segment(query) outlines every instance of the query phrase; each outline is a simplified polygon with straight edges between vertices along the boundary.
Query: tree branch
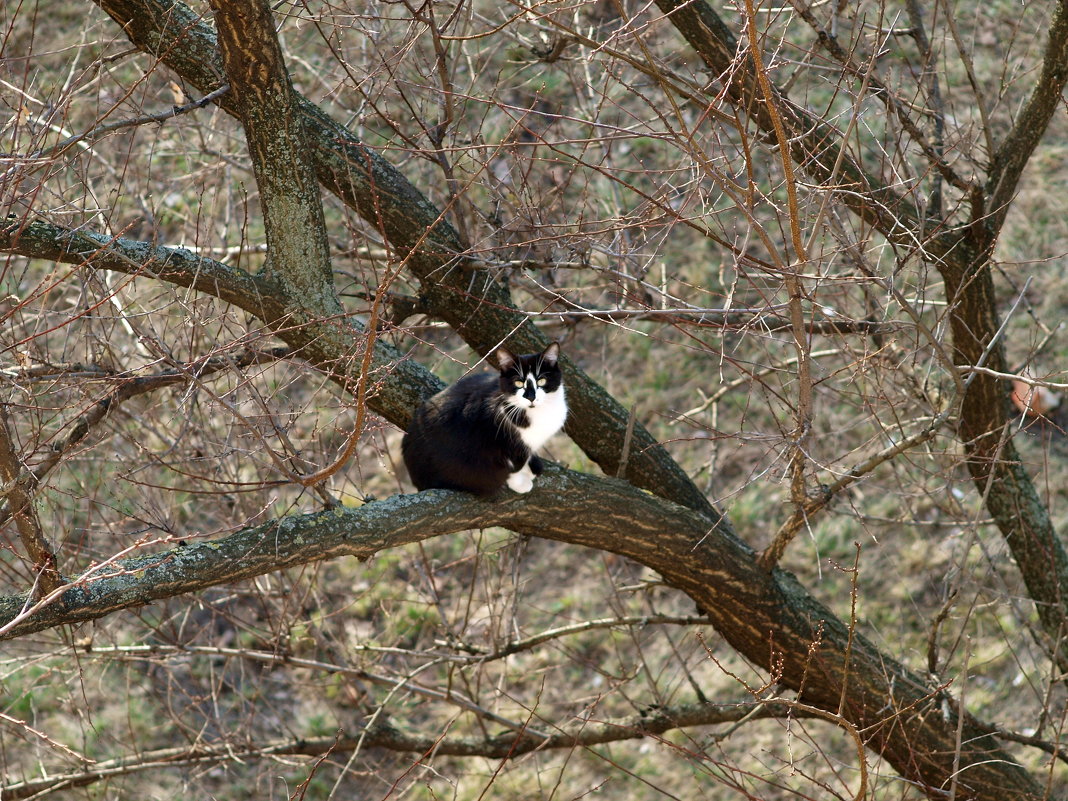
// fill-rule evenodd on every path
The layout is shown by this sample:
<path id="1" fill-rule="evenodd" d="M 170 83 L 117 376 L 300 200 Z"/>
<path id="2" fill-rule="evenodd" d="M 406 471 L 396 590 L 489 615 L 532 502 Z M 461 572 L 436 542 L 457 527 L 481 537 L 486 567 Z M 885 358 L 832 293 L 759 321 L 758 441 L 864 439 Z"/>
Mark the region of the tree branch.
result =
<path id="1" fill-rule="evenodd" d="M 0 403 L 0 491 L 0 495 L 6 496 L 6 508 L 15 521 L 26 556 L 31 560 L 35 577 L 34 589 L 31 596 L 34 600 L 48 595 L 62 585 L 62 580 L 58 572 L 55 555 L 45 536 L 33 502 L 32 493 L 20 479 L 25 471 L 19 458 L 11 434 L 6 403 Z"/>
<path id="2" fill-rule="evenodd" d="M 112 387 L 110 392 L 77 417 L 69 427 L 69 432 L 62 442 L 54 443 L 47 455 L 31 469 L 23 466 L 14 481 L 28 497 L 32 497 L 45 477 L 55 468 L 70 451 L 87 437 L 92 429 L 126 400 L 173 385 L 188 382 L 190 373 L 205 377 L 225 369 L 240 368 L 253 364 L 285 358 L 290 354 L 286 348 L 268 352 L 249 350 L 234 358 L 217 356 L 151 375 L 118 375 L 101 371 L 90 373 L 89 378 L 107 379 Z M 11 380 L 27 373 L 41 375 L 57 375 L 56 368 L 51 366 L 41 366 L 22 370 L 2 371 Z M 0 505 L 0 526 L 6 521 L 11 513 L 11 504 Z M 74 365 L 84 373 L 85 365 Z M 61 376 L 70 372 L 59 372 Z"/>
<path id="3" fill-rule="evenodd" d="M 874 63 L 864 67 L 856 64 L 852 55 L 843 48 L 834 34 L 819 23 L 809 6 L 799 0 L 791 0 L 791 5 L 798 14 L 815 32 L 822 47 L 843 66 L 844 71 L 863 81 L 870 87 L 872 94 L 884 104 L 888 112 L 895 115 L 905 130 L 945 181 L 963 192 L 970 192 L 974 187 L 973 182 L 962 177 L 946 162 L 939 142 L 929 143 L 920 128 L 907 112 L 906 104 L 899 100 L 895 91 L 877 76 Z M 921 20 L 913 19 L 914 25 Z M 910 6 L 910 15 L 913 10 Z"/>
<path id="4" fill-rule="evenodd" d="M 844 156 L 837 134 L 825 123 L 783 99 L 778 106 L 791 142 L 791 156 L 818 180 L 825 182 L 842 169 L 837 183 L 850 186 L 842 199 L 858 217 L 872 224 L 888 241 L 922 249 L 924 258 L 937 268 L 945 282 L 956 365 L 983 365 L 1000 374 L 1007 370 L 989 261 L 997 230 L 1028 158 L 1042 136 L 1068 77 L 1068 14 L 1065 1 L 1058 4 L 1039 81 L 1013 132 L 995 155 L 986 187 L 992 199 L 985 202 L 981 189 L 975 188 L 971 220 L 921 243 L 916 237 L 920 227 L 916 208 Z M 1063 672 L 1068 669 L 1068 553 L 1054 530 L 1048 512 L 1006 432 L 1010 387 L 991 376 L 975 373 L 961 399 L 958 435 L 968 455 L 968 470 L 1009 547 L 1039 611 L 1049 652 Z M 737 39 L 705 0 L 657 0 L 657 4 L 705 62 L 723 77 L 731 101 L 752 117 L 765 135 L 774 136 L 774 126 L 750 60 L 738 57 Z"/>
<path id="5" fill-rule="evenodd" d="M 1050 26 L 1040 74 L 1034 84 L 1031 96 L 1016 119 L 1012 129 L 992 155 L 986 187 L 988 198 L 989 219 L 983 222 L 994 232 L 1000 231 L 1016 191 L 1019 180 L 1034 150 L 1045 134 L 1053 114 L 1061 105 L 1063 92 L 1068 79 L 1068 2 L 1062 0 L 1057 4 Z"/>
<path id="6" fill-rule="evenodd" d="M 843 693 L 847 703 L 841 712 L 853 727 L 864 732 L 869 746 L 889 759 L 901 773 L 936 797 L 951 773 L 958 752 L 962 791 L 977 799 L 1040 798 L 1043 793 L 1024 770 L 999 749 L 991 733 L 967 716 L 959 722 L 964 737 L 958 742 L 958 718 L 942 713 L 943 689 L 933 686 L 878 650 L 802 589 L 788 572 L 761 570 L 751 550 L 737 539 L 724 521 L 711 528 L 703 516 L 619 481 L 565 471 L 549 465 L 532 492 L 519 496 L 508 493 L 496 504 L 463 493 L 431 491 L 370 503 L 360 507 L 285 518 L 208 542 L 196 542 L 88 570 L 52 601 L 32 604 L 24 595 L 0 598 L 0 637 L 13 638 L 59 625 L 82 622 L 161 599 L 342 555 L 366 558 L 380 550 L 456 531 L 500 525 L 527 534 L 621 554 L 660 572 L 665 582 L 693 598 L 728 642 L 749 659 L 771 671 L 771 679 L 803 691 L 802 702 L 837 714 Z"/>
<path id="7" fill-rule="evenodd" d="M 828 187 L 834 186 L 842 200 L 854 213 L 873 226 L 891 242 L 913 247 L 917 244 L 913 232 L 919 229 L 919 213 L 915 204 L 864 170 L 863 166 L 847 156 L 839 132 L 830 125 L 786 98 L 776 88 L 777 106 L 792 158 L 813 178 Z M 761 89 L 753 61 L 740 52 L 736 36 L 705 0 L 656 0 L 656 4 L 705 63 L 723 82 L 728 98 L 733 105 L 755 120 L 764 134 L 774 138 L 776 128 Z M 749 42 L 750 47 L 760 46 L 758 42 Z"/>
<path id="8" fill-rule="evenodd" d="M 621 719 L 598 721 L 584 721 L 569 731 L 560 731 L 543 738 L 515 732 L 484 738 L 421 735 L 405 731 L 388 721 L 376 723 L 355 735 L 332 737 L 318 737 L 260 743 L 224 743 L 162 749 L 140 753 L 135 756 L 97 762 L 91 768 L 66 774 L 8 784 L 3 789 L 5 801 L 13 801 L 69 788 L 86 786 L 108 778 L 159 769 L 284 756 L 319 756 L 326 753 L 346 753 L 362 748 L 374 747 L 406 753 L 424 754 L 432 752 L 440 756 L 478 756 L 490 759 L 512 758 L 534 751 L 581 748 L 659 735 L 681 728 L 770 719 L 816 717 L 788 703 L 747 701 L 736 703 L 702 703 L 670 706 Z"/>
<path id="9" fill-rule="evenodd" d="M 166 247 L 84 231 L 75 232 L 40 220 L 28 224 L 12 221 L 0 229 L 0 251 L 138 276 L 146 276 L 179 286 L 190 287 L 230 303 L 259 318 L 292 348 L 290 355 L 312 363 L 343 387 L 352 387 L 359 379 L 358 363 L 347 356 L 358 351 L 364 330 L 359 321 L 349 317 L 301 325 L 291 323 L 283 294 L 272 281 L 181 248 Z M 381 377 L 367 403 L 374 411 L 401 427 L 405 427 L 417 403 L 443 388 L 441 380 L 388 344 L 376 339 L 370 371 Z M 323 326 L 330 328 L 327 335 L 322 334 Z"/>
<path id="10" fill-rule="evenodd" d="M 379 230 L 422 284 L 424 298 L 436 317 L 446 321 L 476 351 L 485 355 L 506 341 L 518 352 L 542 351 L 549 341 L 512 303 L 508 291 L 492 273 L 479 269 L 463 269 L 467 259 L 457 233 L 438 210 L 390 164 L 308 100 L 296 94 L 295 107 L 301 118 L 320 182 Z M 155 55 L 190 84 L 207 93 L 223 82 L 215 32 L 181 0 L 95 0 L 119 25 L 132 42 L 147 53 Z M 627 410 L 565 356 L 562 360 L 571 413 L 566 430 L 573 440 L 609 475 L 614 475 L 620 460 L 619 446 L 629 418 Z M 626 477 L 636 485 L 717 519 L 719 512 L 644 426 L 637 424 Z M 238 114 L 232 91 L 218 98 L 217 105 L 232 114 Z"/>
<path id="11" fill-rule="evenodd" d="M 268 250 L 265 274 L 282 288 L 297 318 L 307 315 L 326 319 L 343 313 L 334 287 L 324 215 L 318 185 L 290 77 L 275 31 L 275 24 L 271 8 L 265 0 L 212 0 L 222 64 L 230 87 L 230 105 L 243 125 L 262 207 Z"/>

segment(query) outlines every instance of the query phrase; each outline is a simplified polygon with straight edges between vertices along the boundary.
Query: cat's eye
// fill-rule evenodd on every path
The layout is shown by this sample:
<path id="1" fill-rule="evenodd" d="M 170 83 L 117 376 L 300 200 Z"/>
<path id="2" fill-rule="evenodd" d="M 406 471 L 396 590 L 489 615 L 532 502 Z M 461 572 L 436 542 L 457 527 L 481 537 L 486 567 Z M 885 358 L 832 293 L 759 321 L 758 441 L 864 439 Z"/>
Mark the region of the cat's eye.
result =
<path id="1" fill-rule="evenodd" d="M 546 378 L 542 377 L 543 378 L 539 378 L 537 382 L 538 386 L 545 386 L 546 382 Z"/>
<path id="2" fill-rule="evenodd" d="M 524 382 L 520 380 L 515 380 L 513 383 L 516 388 L 521 388 L 524 386 Z"/>

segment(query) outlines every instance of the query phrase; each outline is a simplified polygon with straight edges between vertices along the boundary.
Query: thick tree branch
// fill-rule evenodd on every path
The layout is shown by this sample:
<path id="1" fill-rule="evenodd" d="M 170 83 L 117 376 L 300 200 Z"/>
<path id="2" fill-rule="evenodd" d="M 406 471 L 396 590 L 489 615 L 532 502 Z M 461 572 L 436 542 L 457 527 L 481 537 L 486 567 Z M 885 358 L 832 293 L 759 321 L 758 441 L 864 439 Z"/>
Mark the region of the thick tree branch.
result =
<path id="1" fill-rule="evenodd" d="M 297 316 L 311 315 L 326 319 L 343 312 L 334 287 L 325 222 L 318 185 L 305 136 L 302 116 L 297 111 L 292 84 L 275 31 L 275 23 L 269 4 L 260 0 L 212 0 L 223 68 L 230 86 L 229 98 L 243 126 L 262 207 L 268 251 L 265 273 L 284 290 Z"/>
<path id="2" fill-rule="evenodd" d="M 953 359 L 958 366 L 987 368 L 990 372 L 971 372 L 959 411 L 958 436 L 967 455 L 967 466 L 975 485 L 1011 551 L 1036 607 L 1046 638 L 1045 646 L 1061 671 L 1068 671 L 1068 552 L 1054 528 L 1046 504 L 1042 501 L 1013 442 L 1009 426 L 1011 382 L 997 377 L 1008 372 L 988 254 L 967 232 L 962 232 L 937 264 L 945 281 L 947 296 L 952 301 L 950 318 L 953 341 Z"/>
<path id="3" fill-rule="evenodd" d="M 997 745 L 990 733 L 969 717 L 960 720 L 943 710 L 944 693 L 881 652 L 805 592 L 787 572 L 760 570 L 752 550 L 736 539 L 725 522 L 710 528 L 706 518 L 619 481 L 549 468 L 531 493 L 488 503 L 463 493 L 433 491 L 391 498 L 360 507 L 285 518 L 208 542 L 195 542 L 157 554 L 130 559 L 86 572 L 52 602 L 30 606 L 25 596 L 0 597 L 0 626 L 8 639 L 59 625 L 86 621 L 157 600 L 345 554 L 365 558 L 380 550 L 456 531 L 500 525 L 518 532 L 618 553 L 657 570 L 668 584 L 686 592 L 708 614 L 714 626 L 735 649 L 772 672 L 770 679 L 803 691 L 801 701 L 836 713 L 844 697 L 843 717 L 864 734 L 867 744 L 890 760 L 900 772 L 936 798 L 954 770 L 954 754 L 959 750 L 960 785 L 969 797 L 1000 801 L 1004 798 L 1042 798 L 1041 790 Z"/>
<path id="4" fill-rule="evenodd" d="M 165 247 L 83 231 L 74 232 L 39 220 L 26 225 L 13 220 L 0 229 L 0 251 L 151 278 L 184 287 L 190 287 L 219 298 L 259 318 L 292 349 L 290 355 L 316 365 L 343 387 L 352 387 L 359 378 L 358 361 L 345 355 L 358 352 L 364 331 L 359 321 L 351 318 L 294 325 L 288 314 L 284 293 L 270 280 L 180 248 Z M 398 426 L 405 427 L 418 401 L 442 389 L 443 382 L 385 342 L 375 340 L 370 372 L 382 379 L 369 399 L 369 407 Z"/>
<path id="5" fill-rule="evenodd" d="M 542 351 L 549 341 L 512 303 L 507 289 L 489 271 L 464 269 L 465 252 L 457 234 L 438 210 L 391 165 L 308 100 L 298 95 L 295 99 L 320 182 L 380 231 L 421 283 L 425 298 L 436 317 L 447 321 L 468 344 L 484 355 L 506 341 L 518 352 Z M 214 31 L 180 0 L 95 0 L 118 24 L 135 45 L 156 56 L 183 79 L 207 94 L 225 82 Z M 620 448 L 629 412 L 566 357 L 563 361 L 570 409 L 567 433 L 608 474 L 614 476 L 622 455 Z M 641 424 L 635 426 L 631 455 L 627 464 L 627 478 L 634 484 L 701 512 L 714 521 L 720 513 Z M 216 101 L 227 112 L 237 114 L 232 91 Z"/>

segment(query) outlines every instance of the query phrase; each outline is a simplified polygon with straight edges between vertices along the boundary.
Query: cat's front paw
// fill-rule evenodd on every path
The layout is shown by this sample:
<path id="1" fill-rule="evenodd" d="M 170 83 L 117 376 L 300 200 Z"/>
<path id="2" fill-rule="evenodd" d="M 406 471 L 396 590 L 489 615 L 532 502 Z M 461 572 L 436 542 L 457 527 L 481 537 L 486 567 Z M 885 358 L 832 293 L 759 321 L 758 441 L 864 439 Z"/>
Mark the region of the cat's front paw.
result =
<path id="1" fill-rule="evenodd" d="M 534 476 L 526 465 L 523 469 L 517 472 L 510 474 L 507 480 L 507 486 L 514 491 L 518 493 L 527 493 L 532 489 Z"/>

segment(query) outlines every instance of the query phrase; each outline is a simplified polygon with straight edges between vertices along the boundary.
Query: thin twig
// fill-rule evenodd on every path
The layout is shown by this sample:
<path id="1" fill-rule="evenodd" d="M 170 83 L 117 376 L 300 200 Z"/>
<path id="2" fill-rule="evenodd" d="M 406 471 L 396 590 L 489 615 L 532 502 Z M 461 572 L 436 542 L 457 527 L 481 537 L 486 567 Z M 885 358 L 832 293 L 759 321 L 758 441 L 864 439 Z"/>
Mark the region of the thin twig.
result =
<path id="1" fill-rule="evenodd" d="M 281 347 L 265 350 L 247 350 L 235 359 L 215 356 L 186 363 L 180 368 L 170 369 L 149 375 L 116 374 L 90 365 L 50 365 L 0 369 L 0 375 L 14 379 L 21 378 L 36 380 L 44 376 L 58 376 L 96 380 L 106 380 L 114 384 L 114 389 L 65 426 L 70 431 L 62 442 L 54 444 L 44 458 L 33 468 L 23 467 L 18 480 L 33 495 L 47 475 L 108 416 L 122 403 L 135 397 L 189 381 L 188 374 L 194 374 L 202 378 L 228 368 L 248 366 L 286 358 L 290 353 L 288 348 Z M 0 508 L 0 525 L 10 516 L 11 504 L 2 504 Z"/>
<path id="2" fill-rule="evenodd" d="M 616 478 L 624 478 L 625 476 L 630 454 L 631 444 L 636 418 L 637 404 L 632 404 L 629 413 L 623 440 L 620 459 L 616 473 Z"/>
<path id="3" fill-rule="evenodd" d="M 58 570 L 55 554 L 47 540 L 34 507 L 32 491 L 25 479 L 27 472 L 23 467 L 12 439 L 7 403 L 0 403 L 0 479 L 3 483 L 0 492 L 7 497 L 7 508 L 14 519 L 23 547 L 32 563 L 35 577 L 35 588 L 30 597 L 35 600 L 48 595 L 64 584 Z"/>
<path id="4" fill-rule="evenodd" d="M 717 391 L 703 400 L 701 404 L 683 412 L 676 414 L 668 425 L 674 425 L 687 418 L 702 412 L 719 401 L 727 394 L 737 388 L 754 382 L 762 378 L 785 369 L 797 363 L 797 357 L 795 356 L 772 365 L 754 373 L 748 373 L 726 384 L 721 385 Z M 842 352 L 840 348 L 829 349 L 809 352 L 812 359 L 838 355 Z"/>
<path id="5" fill-rule="evenodd" d="M 920 431 L 874 454 L 847 471 L 831 484 L 823 486 L 818 494 L 809 496 L 804 504 L 794 510 L 789 519 L 780 526 L 771 543 L 761 554 L 758 561 L 763 568 L 769 570 L 775 566 L 784 552 L 786 547 L 803 525 L 810 522 L 812 515 L 826 507 L 840 492 L 853 484 L 880 465 L 917 445 L 927 441 L 935 436 L 951 415 L 952 407 L 948 407 Z"/>
<path id="6" fill-rule="evenodd" d="M 803 303 L 805 295 L 799 268 L 809 261 L 801 232 L 800 212 L 797 195 L 797 184 L 794 176 L 791 146 L 777 106 L 781 100 L 769 81 L 764 65 L 753 0 L 745 0 L 746 22 L 749 39 L 749 51 L 757 80 L 764 98 L 766 112 L 773 128 L 784 173 L 791 239 L 793 245 L 795 270 L 784 269 L 783 278 L 789 299 L 789 312 L 798 366 L 798 391 L 795 429 L 791 432 L 790 485 L 791 500 L 796 508 L 792 517 L 803 517 L 810 500 L 806 488 L 806 469 L 808 458 L 805 445 L 811 432 L 813 409 L 813 387 L 811 373 L 810 345 L 807 339 Z M 781 554 L 796 531 L 781 529 L 783 541 L 774 543 L 774 550 Z"/>
<path id="7" fill-rule="evenodd" d="M 959 594 L 959 588 L 954 588 L 950 593 L 933 619 L 928 633 L 927 652 L 928 673 L 932 676 L 938 676 L 938 636 L 941 625 L 946 620 L 956 601 Z"/>
<path id="8" fill-rule="evenodd" d="M 107 123 L 81 133 L 70 136 L 56 144 L 36 151 L 26 157 L 28 161 L 54 158 L 73 145 L 83 143 L 87 146 L 107 134 L 133 127 L 137 127 L 153 123 L 160 123 L 195 110 L 205 107 L 229 91 L 229 84 L 224 84 L 201 98 L 182 105 L 176 105 L 168 110 L 151 114 L 144 114 L 134 118 Z"/>

